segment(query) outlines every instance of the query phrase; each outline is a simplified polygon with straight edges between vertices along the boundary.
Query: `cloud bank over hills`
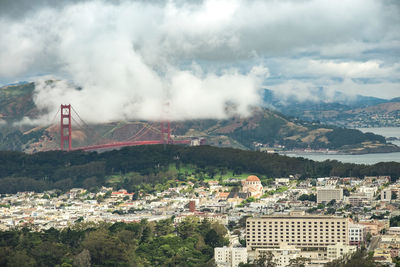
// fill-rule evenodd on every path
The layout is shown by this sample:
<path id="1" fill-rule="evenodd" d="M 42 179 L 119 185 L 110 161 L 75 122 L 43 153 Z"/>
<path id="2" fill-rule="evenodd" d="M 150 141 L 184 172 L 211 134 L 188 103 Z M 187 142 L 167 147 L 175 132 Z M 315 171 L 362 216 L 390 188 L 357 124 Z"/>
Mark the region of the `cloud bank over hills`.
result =
<path id="1" fill-rule="evenodd" d="M 400 96 L 400 43 L 399 22 L 400 6 L 397 1 L 353 0 L 334 2 L 326 0 L 282 1 L 247 1 L 243 0 L 217 1 L 59 1 L 55 4 L 50 1 L 41 0 L 35 1 L 2 1 L 0 8 L 0 79 L 3 84 L 26 79 L 37 80 L 35 103 L 41 109 L 48 109 L 50 114 L 54 114 L 61 103 L 72 103 L 89 122 L 105 122 L 115 120 L 144 119 L 157 120 L 167 116 L 171 119 L 223 118 L 236 113 L 246 116 L 252 106 L 260 104 L 260 91 L 263 86 L 272 89 L 279 95 L 295 94 L 305 98 L 313 98 L 312 91 L 322 86 L 328 90 L 390 98 Z M 45 83 L 46 78 L 58 81 L 51 84 Z M 77 85 L 83 89 L 76 90 Z"/>

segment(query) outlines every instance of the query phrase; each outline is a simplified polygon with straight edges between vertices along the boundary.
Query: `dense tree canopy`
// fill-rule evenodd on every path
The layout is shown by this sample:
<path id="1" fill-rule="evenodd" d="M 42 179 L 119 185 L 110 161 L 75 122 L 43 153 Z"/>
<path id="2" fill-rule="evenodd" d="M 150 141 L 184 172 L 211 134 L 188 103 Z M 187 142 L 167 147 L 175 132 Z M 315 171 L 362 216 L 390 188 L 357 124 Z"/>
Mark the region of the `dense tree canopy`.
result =
<path id="1" fill-rule="evenodd" d="M 107 176 L 115 174 L 125 174 L 133 172 L 140 174 L 132 178 L 136 184 L 162 184 L 175 178 L 173 173 L 168 173 L 168 167 L 173 163 L 178 167 L 186 165 L 190 165 L 203 170 L 212 178 L 215 173 L 230 170 L 237 174 L 244 172 L 270 177 L 282 177 L 298 173 L 301 177 L 336 176 L 345 177 L 349 176 L 362 177 L 366 175 L 389 175 L 393 180 L 397 180 L 400 174 L 400 163 L 392 162 L 383 162 L 372 165 L 364 165 L 345 163 L 334 161 L 316 162 L 302 158 L 296 158 L 258 152 L 227 148 L 219 148 L 207 146 L 193 147 L 170 145 L 165 146 L 159 145 L 129 147 L 119 150 L 115 150 L 102 153 L 77 151 L 72 152 L 56 151 L 42 152 L 34 154 L 25 154 L 20 152 L 0 151 L 0 193 L 14 193 L 20 191 L 41 191 L 55 188 L 63 190 L 67 190 L 73 187 L 80 187 L 89 188 L 104 185 Z"/>
<path id="2" fill-rule="evenodd" d="M 80 223 L 60 231 L 53 228 L 40 232 L 34 232 L 26 228 L 7 231 L 0 231 L 0 266 L 91 266 L 130 266 L 210 266 L 214 252 L 214 247 L 227 245 L 226 232 L 224 227 L 215 223 L 211 223 L 206 220 L 200 222 L 195 218 L 189 218 L 177 226 L 176 232 L 171 219 L 154 222 L 141 221 L 136 223 L 94 224 Z"/>

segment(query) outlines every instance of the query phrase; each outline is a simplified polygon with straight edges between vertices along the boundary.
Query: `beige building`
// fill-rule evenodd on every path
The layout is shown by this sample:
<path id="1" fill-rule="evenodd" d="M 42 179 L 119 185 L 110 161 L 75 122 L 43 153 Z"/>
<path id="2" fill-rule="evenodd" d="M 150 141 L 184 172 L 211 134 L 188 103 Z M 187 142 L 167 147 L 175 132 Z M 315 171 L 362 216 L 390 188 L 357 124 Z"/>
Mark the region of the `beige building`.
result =
<path id="1" fill-rule="evenodd" d="M 381 191 L 381 201 L 391 201 L 392 197 L 392 190 L 390 189 L 385 189 Z"/>
<path id="2" fill-rule="evenodd" d="M 388 230 L 387 235 L 396 235 L 400 236 L 400 227 L 390 227 Z"/>
<path id="3" fill-rule="evenodd" d="M 299 257 L 301 253 L 301 249 L 297 248 L 293 246 L 289 246 L 284 243 L 283 242 L 279 248 L 271 248 L 257 249 L 255 255 L 256 259 L 263 255 L 269 256 L 268 255 L 268 253 L 271 253 L 273 257 L 273 261 L 276 265 L 278 267 L 285 267 L 290 265 L 291 261 Z"/>
<path id="4" fill-rule="evenodd" d="M 344 202 L 350 204 L 353 206 L 357 206 L 370 205 L 371 201 L 371 200 L 368 196 L 363 193 L 359 193 L 357 194 L 353 194 L 347 197 L 346 196 Z"/>
<path id="5" fill-rule="evenodd" d="M 392 263 L 392 258 L 390 252 L 390 250 L 385 248 L 378 248 L 374 250 L 373 260 L 378 263 L 385 264 Z"/>
<path id="6" fill-rule="evenodd" d="M 338 244 L 328 246 L 327 249 L 327 257 L 329 260 L 333 260 L 340 259 L 347 255 L 350 255 L 356 252 L 357 248 L 356 246 L 352 246 L 345 244 L 338 243 Z"/>
<path id="7" fill-rule="evenodd" d="M 380 234 L 378 233 L 384 229 L 390 228 L 389 227 L 389 221 L 387 220 L 385 221 L 374 220 L 370 221 L 359 221 L 358 224 L 366 226 L 365 227 L 366 233 L 369 233 L 374 236 Z"/>
<path id="8" fill-rule="evenodd" d="M 215 262 L 218 267 L 226 266 L 227 267 L 237 267 L 241 262 L 243 263 L 247 263 L 247 249 L 243 247 L 216 247 L 218 248 L 214 248 L 214 254 Z"/>
<path id="9" fill-rule="evenodd" d="M 279 248 L 282 243 L 299 248 L 325 248 L 330 245 L 334 245 L 338 243 L 345 244 L 349 244 L 349 223 L 347 218 L 342 218 L 330 216 L 319 216 L 299 214 L 294 212 L 288 215 L 279 215 L 265 216 L 254 218 L 248 218 L 246 224 L 246 238 L 248 250 L 254 250 L 264 248 Z"/>
<path id="10" fill-rule="evenodd" d="M 197 218 L 200 222 L 206 219 L 210 222 L 212 223 L 217 222 L 223 225 L 227 225 L 228 223 L 228 216 L 225 214 L 212 213 L 198 212 L 191 212 L 187 213 L 183 213 L 179 215 L 178 215 L 174 218 L 174 222 L 175 224 L 180 223 L 186 219 L 188 217 L 192 217 Z"/>
<path id="11" fill-rule="evenodd" d="M 382 235 L 381 238 L 381 242 L 379 243 L 379 247 L 383 249 L 392 248 L 399 248 L 400 250 L 400 236 L 396 235 Z"/>
<path id="12" fill-rule="evenodd" d="M 343 200 L 343 189 L 341 188 L 318 188 L 317 191 L 317 203 L 321 203 L 323 202 L 327 203 L 331 201 L 332 200 L 340 201 Z"/>

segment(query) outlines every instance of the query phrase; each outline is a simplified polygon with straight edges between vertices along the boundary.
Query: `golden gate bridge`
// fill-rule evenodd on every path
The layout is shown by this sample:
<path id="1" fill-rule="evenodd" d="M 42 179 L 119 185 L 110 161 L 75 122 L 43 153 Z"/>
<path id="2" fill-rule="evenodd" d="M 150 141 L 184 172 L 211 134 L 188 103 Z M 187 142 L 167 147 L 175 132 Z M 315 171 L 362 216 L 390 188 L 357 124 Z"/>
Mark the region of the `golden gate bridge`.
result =
<path id="1" fill-rule="evenodd" d="M 72 120 L 78 126 L 87 130 L 91 131 L 94 135 L 98 136 L 94 130 L 81 118 L 76 110 L 69 104 L 65 105 L 61 104 L 59 111 L 61 115 L 60 119 L 60 149 L 70 151 L 80 150 L 87 151 L 104 149 L 125 147 L 128 146 L 151 145 L 156 144 L 190 144 L 192 140 L 174 140 L 171 135 L 171 126 L 169 121 L 161 121 L 159 124 L 159 128 L 149 123 L 143 123 L 143 127 L 132 136 L 123 141 L 114 141 L 106 139 L 100 137 L 99 139 L 103 139 L 101 144 L 89 145 L 88 146 L 72 147 Z M 159 134 L 159 138 L 154 140 L 138 140 L 143 137 L 150 131 L 156 132 Z M 77 116 L 77 120 L 72 116 L 72 112 Z"/>

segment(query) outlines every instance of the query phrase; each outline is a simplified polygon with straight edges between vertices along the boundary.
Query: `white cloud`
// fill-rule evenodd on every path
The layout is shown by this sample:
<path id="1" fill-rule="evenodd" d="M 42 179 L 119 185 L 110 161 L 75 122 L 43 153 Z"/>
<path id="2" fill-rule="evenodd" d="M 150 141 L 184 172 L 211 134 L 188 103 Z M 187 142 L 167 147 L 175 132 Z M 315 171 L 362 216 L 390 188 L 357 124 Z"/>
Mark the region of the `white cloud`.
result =
<path id="1" fill-rule="evenodd" d="M 336 99 L 336 92 L 342 93 L 350 99 L 358 95 L 372 96 L 379 98 L 391 98 L 398 97 L 400 88 L 398 83 L 392 82 L 381 81 L 374 83 L 358 83 L 351 79 L 346 79 L 341 82 L 337 82 L 329 79 L 320 78 L 320 79 L 310 81 L 298 80 L 288 80 L 276 85 L 269 85 L 267 89 L 271 89 L 277 97 L 282 98 L 283 104 L 288 97 L 295 97 L 300 101 L 312 101 L 316 102 L 321 100 L 327 102 L 333 102 L 344 99 Z M 318 94 L 319 90 L 323 90 L 323 95 Z M 385 95 L 382 95 L 382 91 L 385 91 Z"/>
<path id="2" fill-rule="evenodd" d="M 386 78 L 399 77 L 400 73 L 400 64 L 396 63 L 389 65 L 385 65 L 383 61 L 379 60 L 358 61 L 346 60 L 320 60 L 303 58 L 301 59 L 286 59 L 280 60 L 281 70 L 286 74 L 296 76 L 321 77 L 331 77 L 354 78 Z"/>
<path id="3" fill-rule="evenodd" d="M 354 95 L 357 94 L 376 97 L 381 98 L 394 98 L 400 96 L 400 88 L 399 83 L 392 82 L 388 81 L 380 81 L 376 83 L 359 83 L 355 82 L 351 79 L 345 79 L 342 83 L 329 85 L 328 87 L 334 90 L 345 93 Z"/>
<path id="4" fill-rule="evenodd" d="M 257 67 L 247 74 L 241 74 L 234 70 L 219 75 L 211 74 L 200 75 L 193 71 L 183 71 L 172 69 L 162 78 L 149 69 L 132 71 L 132 75 L 125 77 L 126 73 L 114 73 L 113 75 L 121 75 L 122 81 L 118 84 L 108 83 L 107 78 L 96 81 L 89 81 L 83 90 L 76 90 L 75 87 L 63 80 L 47 83 L 48 79 L 57 80 L 53 77 L 45 77 L 37 83 L 34 100 L 39 109 L 48 110 L 48 114 L 30 123 L 46 123 L 57 111 L 61 103 L 72 103 L 76 110 L 89 122 L 107 122 L 119 120 L 145 119 L 150 120 L 170 119 L 174 120 L 208 118 L 225 118 L 233 114 L 249 115 L 249 107 L 260 104 L 259 89 L 266 74 L 264 68 Z M 147 73 L 149 77 L 142 76 L 139 78 L 135 76 L 136 71 L 138 76 Z M 231 109 L 227 112 L 227 105 L 231 105 Z"/>
<path id="5" fill-rule="evenodd" d="M 328 82 L 332 76 L 338 76 L 347 81 L 353 78 L 380 78 L 388 93 L 392 96 L 396 84 L 385 80 L 399 74 L 399 65 L 394 63 L 387 64 L 384 52 L 377 52 L 377 58 L 362 59 L 365 52 L 382 49 L 394 49 L 400 38 L 398 29 L 399 19 L 391 3 L 374 0 L 355 0 L 337 1 L 333 4 L 331 0 L 282 1 L 210 0 L 192 2 L 172 1 L 161 2 L 145 1 L 123 1 L 112 4 L 108 2 L 94 0 L 63 5 L 59 8 L 43 7 L 18 19 L 0 18 L 0 80 L 14 80 L 19 77 L 49 73 L 62 80 L 52 85 L 39 81 L 35 102 L 39 108 L 45 108 L 52 112 L 62 103 L 71 103 L 90 121 L 95 122 L 128 119 L 159 119 L 164 113 L 164 103 L 170 102 L 169 115 L 172 119 L 201 118 L 219 118 L 227 116 L 226 105 L 235 106 L 238 113 L 246 115 L 250 106 L 258 104 L 258 89 L 270 70 L 272 78 L 282 76 L 288 80 L 274 87 L 288 95 L 293 90 L 312 99 L 316 96 L 306 89 L 321 86 L 334 86 Z M 365 86 L 354 83 L 337 84 L 338 90 L 343 90 L 343 86 L 354 86 L 346 91 L 364 90 Z M 269 70 L 258 66 L 267 58 L 277 58 L 278 67 L 265 65 Z M 82 91 L 76 91 L 66 80 L 82 87 Z M 295 81 L 299 76 L 312 77 L 307 81 Z"/>

